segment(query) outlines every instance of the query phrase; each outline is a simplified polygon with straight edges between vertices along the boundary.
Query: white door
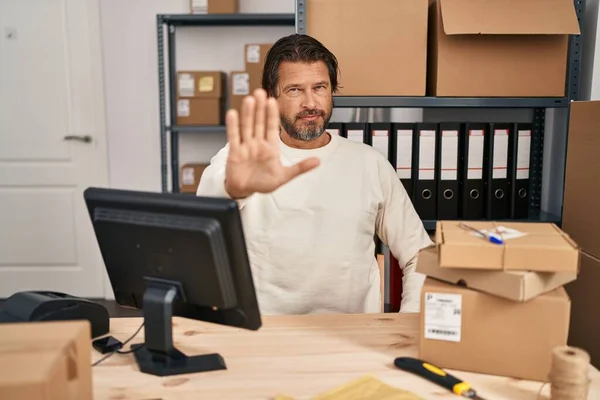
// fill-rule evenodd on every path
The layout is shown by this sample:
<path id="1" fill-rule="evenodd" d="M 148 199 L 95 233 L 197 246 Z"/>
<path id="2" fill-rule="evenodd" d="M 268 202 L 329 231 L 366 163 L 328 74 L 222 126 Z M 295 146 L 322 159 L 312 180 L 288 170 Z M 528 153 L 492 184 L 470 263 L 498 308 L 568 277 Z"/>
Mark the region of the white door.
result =
<path id="1" fill-rule="evenodd" d="M 89 186 L 108 186 L 107 160 L 99 15 L 97 0 L 0 0 L 0 299 L 20 290 L 53 290 L 86 297 L 104 297 L 105 273 L 81 192 Z"/>

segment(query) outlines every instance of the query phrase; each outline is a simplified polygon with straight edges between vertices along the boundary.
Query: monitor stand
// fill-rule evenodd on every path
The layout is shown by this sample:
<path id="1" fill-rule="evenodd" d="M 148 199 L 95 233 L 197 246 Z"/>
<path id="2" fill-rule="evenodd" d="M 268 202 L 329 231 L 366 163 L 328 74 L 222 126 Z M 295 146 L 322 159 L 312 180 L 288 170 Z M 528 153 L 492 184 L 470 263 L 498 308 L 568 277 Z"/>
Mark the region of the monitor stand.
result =
<path id="1" fill-rule="evenodd" d="M 185 295 L 182 285 L 178 282 L 146 277 L 147 285 L 143 300 L 145 343 L 132 345 L 137 363 L 141 372 L 159 376 L 166 376 L 191 373 L 223 370 L 227 368 L 221 355 L 217 353 L 193 356 L 187 356 L 173 346 L 172 323 L 173 301 L 178 298 L 185 301 Z"/>

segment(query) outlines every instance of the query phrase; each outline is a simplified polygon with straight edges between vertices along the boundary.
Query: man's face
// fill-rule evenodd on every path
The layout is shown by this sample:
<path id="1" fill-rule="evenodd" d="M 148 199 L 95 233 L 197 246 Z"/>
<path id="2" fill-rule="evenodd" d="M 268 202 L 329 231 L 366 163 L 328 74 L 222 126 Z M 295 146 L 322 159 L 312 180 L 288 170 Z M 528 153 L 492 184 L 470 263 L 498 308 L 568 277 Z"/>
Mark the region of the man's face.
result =
<path id="1" fill-rule="evenodd" d="M 333 105 L 329 74 L 325 63 L 319 61 L 314 63 L 290 62 L 284 62 L 279 66 L 278 98 L 277 98 L 282 126 L 291 138 L 301 141 L 311 141 L 321 136 L 331 117 Z"/>

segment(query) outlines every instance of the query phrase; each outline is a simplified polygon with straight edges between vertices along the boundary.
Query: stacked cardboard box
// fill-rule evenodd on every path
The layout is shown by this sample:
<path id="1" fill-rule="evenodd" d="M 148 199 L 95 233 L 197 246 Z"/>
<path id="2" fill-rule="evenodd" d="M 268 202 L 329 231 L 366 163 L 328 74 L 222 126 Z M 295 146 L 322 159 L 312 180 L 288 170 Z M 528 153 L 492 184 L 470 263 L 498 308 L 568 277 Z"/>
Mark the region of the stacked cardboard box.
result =
<path id="1" fill-rule="evenodd" d="M 576 243 L 555 225 L 547 223 L 514 223 L 470 222 L 476 229 L 503 232 L 504 244 L 495 244 L 460 226 L 459 221 L 439 221 L 436 230 L 436 247 L 424 250 L 419 257 L 417 271 L 427 276 L 422 293 L 421 334 L 419 346 L 420 358 L 444 368 L 491 374 L 531 380 L 544 381 L 550 369 L 552 348 L 567 344 L 571 303 L 563 286 L 577 279 L 580 251 Z"/>
<path id="2" fill-rule="evenodd" d="M 226 74 L 221 71 L 179 71 L 177 74 L 177 125 L 218 125 L 224 123 L 225 105 L 225 100 Z"/>
<path id="3" fill-rule="evenodd" d="M 542 4 L 537 0 L 504 1 L 484 0 L 426 0 L 406 1 L 384 0 L 369 2 L 362 0 L 306 0 L 306 25 L 308 34 L 319 40 L 335 54 L 340 62 L 342 95 L 355 96 L 424 96 L 440 96 L 495 97 L 564 96 L 567 67 L 568 35 L 581 33 L 573 0 L 556 0 L 549 4 Z"/>
<path id="4" fill-rule="evenodd" d="M 229 108 L 235 109 L 240 111 L 243 98 L 262 86 L 262 77 L 265 60 L 267 54 L 272 45 L 271 43 L 249 43 L 244 46 L 244 71 L 232 71 L 230 75 L 229 98 Z"/>
<path id="5" fill-rule="evenodd" d="M 190 14 L 230 14 L 239 12 L 239 0 L 190 0 Z"/>
<path id="6" fill-rule="evenodd" d="M 200 182 L 201 177 L 204 171 L 209 165 L 205 163 L 189 163 L 181 166 L 180 179 L 180 191 L 183 193 L 196 193 Z"/>
<path id="7" fill-rule="evenodd" d="M 563 218 L 562 228 L 581 246 L 581 268 L 579 278 L 565 287 L 572 300 L 572 312 L 569 337 L 569 344 L 586 350 L 591 355 L 591 364 L 600 369 L 600 319 L 598 315 L 597 305 L 600 304 L 600 200 L 600 157 L 600 136 L 597 129 L 600 124 L 600 101 L 571 102 L 564 197 Z"/>

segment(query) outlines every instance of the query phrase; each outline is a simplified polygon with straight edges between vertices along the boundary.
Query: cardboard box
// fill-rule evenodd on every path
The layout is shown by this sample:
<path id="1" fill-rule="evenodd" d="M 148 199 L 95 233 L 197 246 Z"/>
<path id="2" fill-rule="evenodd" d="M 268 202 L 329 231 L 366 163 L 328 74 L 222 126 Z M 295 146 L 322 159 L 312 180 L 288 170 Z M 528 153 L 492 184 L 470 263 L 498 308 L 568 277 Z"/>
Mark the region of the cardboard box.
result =
<path id="1" fill-rule="evenodd" d="M 196 193 L 198 188 L 202 174 L 209 164 L 199 163 L 190 163 L 182 166 L 180 176 L 180 191 L 183 193 Z"/>
<path id="2" fill-rule="evenodd" d="M 69 366 L 67 356 L 59 351 L 38 351 L 34 352 L 12 352 L 0 353 L 0 396 L 0 400 L 24 399 L 33 400 L 76 399 L 70 396 L 68 388 L 69 374 Z"/>
<path id="3" fill-rule="evenodd" d="M 0 399 L 7 398 L 89 400 L 93 398 L 91 370 L 91 329 L 89 321 L 76 321 L 15 323 L 0 324 L 0 360 L 4 360 L 0 365 Z M 17 370 L 21 376 L 26 371 L 22 379 L 16 379 L 12 370 Z M 48 388 L 46 397 L 38 391 L 43 388 Z M 22 365 L 24 368 L 16 368 L 15 365 Z M 15 363 L 5 362 L 9 358 Z M 10 396 L 18 392 L 19 396 Z M 68 395 L 63 394 L 67 391 Z"/>
<path id="4" fill-rule="evenodd" d="M 571 299 L 571 316 L 568 343 L 569 345 L 585 349 L 590 354 L 591 362 L 596 368 L 600 368 L 600 319 L 598 315 L 597 305 L 600 304 L 600 292 L 599 288 L 600 278 L 600 258 L 595 257 L 582 251 L 581 264 L 579 279 L 566 285 L 565 288 Z"/>
<path id="5" fill-rule="evenodd" d="M 395 0 L 379 0 L 375 2 L 360 0 L 306 0 L 306 23 L 307 33 L 323 43 L 337 58 L 340 70 L 340 95 L 351 96 L 424 96 L 426 87 L 428 0 L 399 1 Z"/>
<path id="6" fill-rule="evenodd" d="M 245 71 L 232 71 L 230 75 L 230 82 L 229 89 L 230 87 L 229 98 L 229 106 L 228 108 L 237 110 L 239 114 L 241 111 L 241 107 L 242 101 L 244 97 L 250 94 L 250 74 Z"/>
<path id="7" fill-rule="evenodd" d="M 572 0 L 559 0 L 544 4 L 536 0 L 505 1 L 483 0 L 432 0 L 430 8 L 428 70 L 428 96 L 502 96 L 515 97 L 538 96 L 565 96 L 565 81 L 567 72 L 568 34 L 580 34 L 580 29 Z"/>
<path id="8" fill-rule="evenodd" d="M 562 227 L 580 246 L 583 250 L 600 259 L 600 184 L 600 136 L 597 131 L 600 124 L 600 101 L 579 101 L 570 103 L 569 135 L 566 164 Z M 597 289 L 600 290 L 600 282 Z"/>
<path id="9" fill-rule="evenodd" d="M 257 89 L 262 87 L 262 78 L 265 60 L 268 52 L 273 44 L 271 43 L 264 43 L 262 44 L 256 43 L 245 44 L 244 53 L 245 70 L 249 75 L 249 82 L 250 84 L 249 91 L 252 92 Z"/>
<path id="10" fill-rule="evenodd" d="M 226 96 L 225 97 L 226 75 L 223 71 L 178 71 L 177 76 L 177 125 L 224 125 Z"/>
<path id="11" fill-rule="evenodd" d="M 452 268 L 440 268 L 438 264 L 438 256 L 436 248 L 429 248 L 421 251 L 419 255 L 416 271 L 436 279 L 449 283 L 458 285 L 507 299 L 521 302 L 530 300 L 540 295 L 551 291 L 577 279 L 577 272 L 561 272 L 557 273 L 547 272 L 503 271 L 496 271 Z"/>
<path id="12" fill-rule="evenodd" d="M 190 0 L 190 12 L 193 14 L 224 14 L 239 13 L 239 0 Z"/>
<path id="13" fill-rule="evenodd" d="M 551 365 L 551 354 L 553 347 L 566 345 L 569 327 L 570 309 L 570 299 L 562 287 L 523 303 L 515 302 L 458 286 L 443 283 L 427 277 L 422 290 L 421 337 L 419 343 L 419 358 L 443 368 L 497 375 L 530 380 L 545 381 Z"/>
<path id="14" fill-rule="evenodd" d="M 467 221 L 468 225 L 483 231 L 501 230 L 506 228 L 525 233 L 520 237 L 512 237 L 508 234 L 503 234 L 504 244 L 495 244 L 460 226 L 460 221 L 438 221 L 436 225 L 436 243 L 440 267 L 445 268 L 532 271 L 555 272 L 577 272 L 579 263 L 579 247 L 569 236 L 552 223 L 524 223 L 483 221 Z"/>

